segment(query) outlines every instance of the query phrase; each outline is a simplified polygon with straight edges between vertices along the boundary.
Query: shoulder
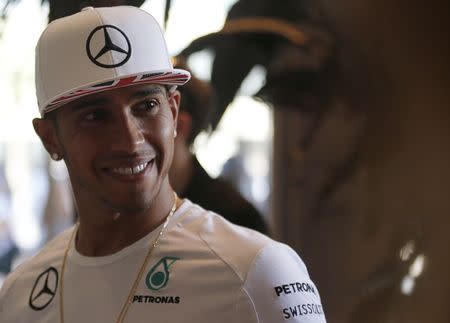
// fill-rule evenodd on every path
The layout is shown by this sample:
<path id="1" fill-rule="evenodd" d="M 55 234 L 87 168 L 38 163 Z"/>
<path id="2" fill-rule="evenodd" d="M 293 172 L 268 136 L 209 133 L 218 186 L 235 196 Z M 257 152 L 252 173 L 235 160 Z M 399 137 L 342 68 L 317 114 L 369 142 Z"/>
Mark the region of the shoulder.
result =
<path id="1" fill-rule="evenodd" d="M 279 261 L 280 263 L 288 263 L 291 270 L 294 264 L 297 270 L 307 276 L 308 274 L 306 267 L 295 251 L 285 244 L 278 242 L 263 234 L 251 229 L 234 224 L 229 221 L 217 213 L 204 209 L 198 205 L 187 200 L 186 215 L 181 221 L 186 228 L 195 233 L 200 239 L 216 256 L 220 258 L 236 271 L 241 280 L 245 281 L 254 268 L 260 268 L 273 261 Z"/>
<path id="2" fill-rule="evenodd" d="M 244 280 L 251 264 L 251 261 L 263 247 L 274 242 L 272 239 L 254 230 L 234 224 L 215 212 L 203 209 L 202 207 L 187 200 L 185 200 L 186 205 L 185 209 L 186 211 L 180 224 L 189 232 L 197 237 L 203 246 L 210 250 L 215 257 L 219 258 L 239 276 L 240 280 Z"/>
<path id="3" fill-rule="evenodd" d="M 70 234 L 71 228 L 56 237 L 45 245 L 38 253 L 26 260 L 7 276 L 0 290 L 0 313 L 2 313 L 3 308 L 9 298 L 14 302 L 14 294 L 21 289 L 16 285 L 28 285 L 34 281 L 41 274 L 47 271 L 54 266 L 58 265 L 61 259 Z M 57 273 L 59 270 L 53 270 Z"/>
<path id="4" fill-rule="evenodd" d="M 310 277 L 306 266 L 298 254 L 288 245 L 276 241 L 256 231 L 233 224 L 214 212 L 205 210 L 198 205 L 192 204 L 191 211 L 196 234 L 200 237 L 204 244 L 232 270 L 241 282 L 241 292 L 238 298 L 237 308 L 251 306 L 259 322 L 279 322 L 287 320 L 291 322 L 307 322 L 322 323 L 326 322 L 321 302 L 319 291 Z"/>
<path id="5" fill-rule="evenodd" d="M 262 248 L 255 258 L 249 271 L 243 289 L 243 291 L 247 297 L 251 299 L 257 314 L 261 322 L 275 322 L 287 320 L 294 322 L 326 322 L 319 292 L 317 288 L 311 279 L 304 263 L 296 252 L 291 248 L 284 244 L 276 242 L 269 244 Z"/>
<path id="6" fill-rule="evenodd" d="M 241 283 L 241 292 L 236 304 L 237 308 L 251 306 L 259 322 L 279 322 L 287 320 L 291 322 L 307 322 L 322 323 L 326 322 L 319 292 L 309 275 L 307 268 L 298 254 L 288 245 L 278 242 L 256 231 L 233 224 L 217 214 L 203 209 L 193 204 L 198 216 L 196 227 L 197 234 L 213 253 L 223 261 L 238 276 Z"/>
<path id="7" fill-rule="evenodd" d="M 185 248 L 189 241 L 193 241 L 189 248 L 205 248 L 209 250 L 208 257 L 213 257 L 221 263 L 221 268 L 227 272 L 232 273 L 233 286 L 237 288 L 235 292 L 235 308 L 238 313 L 244 313 L 243 317 L 255 317 L 257 323 L 289 321 L 287 322 L 322 323 L 326 322 L 318 289 L 310 278 L 307 268 L 298 254 L 287 245 L 276 241 L 256 231 L 233 224 L 221 216 L 186 200 L 183 209 L 183 214 L 177 225 L 180 234 L 179 241 L 183 241 Z M 220 270 L 215 270 L 222 275 L 220 279 L 224 280 L 224 272 Z"/>

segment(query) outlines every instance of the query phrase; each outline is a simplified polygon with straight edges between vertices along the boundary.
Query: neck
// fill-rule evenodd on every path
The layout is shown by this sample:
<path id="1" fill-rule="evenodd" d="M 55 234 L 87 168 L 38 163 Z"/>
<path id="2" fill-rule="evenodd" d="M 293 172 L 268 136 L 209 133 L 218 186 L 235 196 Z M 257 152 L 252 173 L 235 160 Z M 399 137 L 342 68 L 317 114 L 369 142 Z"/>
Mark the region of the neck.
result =
<path id="1" fill-rule="evenodd" d="M 184 196 L 185 193 L 191 181 L 193 174 L 193 156 L 189 149 L 186 145 L 181 145 L 175 152 L 175 156 L 169 174 L 171 184 L 173 188 L 180 196 Z"/>
<path id="2" fill-rule="evenodd" d="M 164 222 L 172 207 L 174 202 L 174 196 L 172 190 L 169 185 L 170 190 L 161 191 L 148 209 L 132 214 L 114 211 L 109 209 L 106 215 L 101 217 L 86 210 L 79 209 L 80 222 L 75 244 L 77 251 L 83 255 L 93 257 L 107 256 L 117 252 L 139 240 L 155 229 Z"/>

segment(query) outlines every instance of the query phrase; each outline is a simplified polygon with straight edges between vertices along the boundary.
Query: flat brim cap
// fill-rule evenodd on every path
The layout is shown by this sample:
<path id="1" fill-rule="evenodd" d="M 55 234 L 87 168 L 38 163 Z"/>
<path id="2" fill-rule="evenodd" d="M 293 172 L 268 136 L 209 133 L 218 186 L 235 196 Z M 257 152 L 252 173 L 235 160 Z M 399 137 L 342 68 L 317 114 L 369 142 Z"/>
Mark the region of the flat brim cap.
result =
<path id="1" fill-rule="evenodd" d="M 98 92 L 141 83 L 153 83 L 166 85 L 183 85 L 190 79 L 190 73 L 184 70 L 173 68 L 161 27 L 153 17 L 145 11 L 136 7 L 125 6 L 95 8 L 89 7 L 76 14 L 56 20 L 49 24 L 40 37 L 36 49 L 36 68 L 35 72 L 36 90 L 39 109 L 42 115 L 82 96 Z"/>

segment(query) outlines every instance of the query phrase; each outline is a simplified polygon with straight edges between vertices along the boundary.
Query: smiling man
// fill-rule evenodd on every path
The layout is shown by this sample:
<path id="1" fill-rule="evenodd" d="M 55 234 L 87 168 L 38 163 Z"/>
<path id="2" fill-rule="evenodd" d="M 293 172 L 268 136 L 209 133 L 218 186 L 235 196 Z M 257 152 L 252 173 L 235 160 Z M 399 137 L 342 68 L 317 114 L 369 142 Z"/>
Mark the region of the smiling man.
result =
<path id="1" fill-rule="evenodd" d="M 302 261 L 292 249 L 255 231 L 232 224 L 219 215 L 206 210 L 186 199 L 179 200 L 169 182 L 168 173 L 172 160 L 180 95 L 176 87 L 189 81 L 190 73 L 172 67 L 162 31 L 152 16 L 135 7 L 112 7 L 108 8 L 87 8 L 77 14 L 52 22 L 43 33 L 36 47 L 36 84 L 39 109 L 42 117 L 33 120 L 33 125 L 45 148 L 54 160 L 64 160 L 68 169 L 79 215 L 79 223 L 51 241 L 35 256 L 24 263 L 7 278 L 0 292 L 0 318 L 2 323 L 107 322 L 246 322 L 325 322 L 320 297 Z"/>

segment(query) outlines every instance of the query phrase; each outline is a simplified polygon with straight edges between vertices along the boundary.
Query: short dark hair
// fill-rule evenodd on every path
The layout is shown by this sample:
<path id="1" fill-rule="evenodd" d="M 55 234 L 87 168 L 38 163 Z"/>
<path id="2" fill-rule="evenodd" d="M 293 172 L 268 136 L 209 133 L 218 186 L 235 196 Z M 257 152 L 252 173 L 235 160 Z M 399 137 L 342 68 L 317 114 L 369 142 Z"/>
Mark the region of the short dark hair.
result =
<path id="1" fill-rule="evenodd" d="M 59 132 L 59 126 L 57 120 L 57 115 L 58 109 L 55 109 L 45 113 L 42 117 L 42 119 L 49 120 L 54 126 L 57 132 Z"/>

